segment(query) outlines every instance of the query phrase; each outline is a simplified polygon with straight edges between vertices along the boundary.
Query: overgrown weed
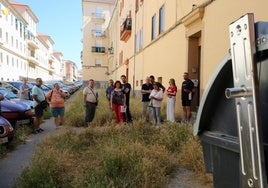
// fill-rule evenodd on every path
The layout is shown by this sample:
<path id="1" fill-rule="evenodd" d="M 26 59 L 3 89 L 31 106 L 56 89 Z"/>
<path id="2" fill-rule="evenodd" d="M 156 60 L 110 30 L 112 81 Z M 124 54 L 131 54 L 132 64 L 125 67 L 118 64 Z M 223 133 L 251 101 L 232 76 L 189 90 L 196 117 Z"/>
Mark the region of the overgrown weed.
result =
<path id="1" fill-rule="evenodd" d="M 192 128 L 178 123 L 163 123 L 159 129 L 157 129 L 149 123 L 138 118 L 134 120 L 133 124 L 123 125 L 116 125 L 113 120 L 114 116 L 114 112 L 109 109 L 107 101 L 100 101 L 93 125 L 87 128 L 82 128 L 84 116 L 84 108 L 82 104 L 82 94 L 78 93 L 76 97 L 66 110 L 66 122 L 69 127 L 59 135 L 50 135 L 40 144 L 31 164 L 23 173 L 16 186 L 19 187 L 33 187 L 37 185 L 41 187 L 164 187 L 167 183 L 171 175 L 181 166 L 186 167 L 196 172 L 203 181 L 210 181 L 205 174 L 203 156 L 200 143 L 197 138 L 192 135 Z M 141 112 L 141 103 L 139 98 L 132 98 L 131 103 L 133 111 L 133 117 L 138 117 Z"/>

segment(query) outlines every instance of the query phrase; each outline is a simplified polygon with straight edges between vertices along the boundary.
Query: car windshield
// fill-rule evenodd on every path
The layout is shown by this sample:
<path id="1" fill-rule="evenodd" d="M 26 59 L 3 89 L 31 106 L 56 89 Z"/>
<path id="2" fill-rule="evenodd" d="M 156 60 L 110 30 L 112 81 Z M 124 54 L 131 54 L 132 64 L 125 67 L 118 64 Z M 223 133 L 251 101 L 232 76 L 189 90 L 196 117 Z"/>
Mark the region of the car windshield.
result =
<path id="1" fill-rule="evenodd" d="M 9 100 L 12 99 L 18 98 L 18 96 L 11 91 L 7 90 L 9 89 L 4 88 L 0 88 L 0 94 L 2 94 L 5 98 Z"/>
<path id="2" fill-rule="evenodd" d="M 22 82 L 7 82 L 16 88 L 19 89 L 22 84 Z"/>

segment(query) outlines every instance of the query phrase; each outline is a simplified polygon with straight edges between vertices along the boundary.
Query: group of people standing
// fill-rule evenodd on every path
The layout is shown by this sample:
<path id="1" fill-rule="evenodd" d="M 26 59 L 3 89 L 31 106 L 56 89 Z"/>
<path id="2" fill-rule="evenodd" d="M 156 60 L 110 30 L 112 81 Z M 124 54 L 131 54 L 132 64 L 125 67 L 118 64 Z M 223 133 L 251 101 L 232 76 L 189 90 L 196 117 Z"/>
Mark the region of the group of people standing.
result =
<path id="1" fill-rule="evenodd" d="M 124 75 L 121 76 L 121 80 L 122 81 L 118 80 L 114 82 L 113 80 L 109 80 L 109 85 L 106 90 L 106 97 L 108 101 L 109 106 L 115 113 L 116 119 L 116 123 L 131 123 L 132 121 L 132 116 L 130 110 L 129 100 L 130 98 L 131 86 L 132 85 L 127 82 L 127 77 Z M 94 118 L 97 105 L 98 105 L 98 93 L 96 89 L 95 91 L 94 85 L 94 81 L 95 80 L 91 79 L 89 81 L 89 85 L 83 89 L 83 98 L 85 110 L 85 126 L 90 126 L 90 125 Z"/>
<path id="2" fill-rule="evenodd" d="M 162 102 L 165 91 L 167 96 L 166 115 L 166 119 L 171 122 L 175 122 L 175 105 L 176 101 L 177 87 L 174 79 L 172 77 L 169 81 L 169 87 L 166 89 L 160 82 L 156 82 L 154 76 L 152 75 L 146 78 L 145 83 L 141 86 L 142 102 L 142 118 L 149 121 L 153 121 L 155 125 L 159 125 L 161 121 L 161 114 L 160 114 Z M 130 101 L 131 84 L 127 83 L 127 78 L 125 75 L 121 75 L 121 80 L 114 81 L 110 78 L 108 87 L 106 89 L 106 97 L 108 101 L 110 107 L 115 113 L 116 123 L 127 123 L 132 122 L 132 116 L 130 110 L 130 106 L 129 99 Z M 181 89 L 181 95 L 183 110 L 183 122 L 187 124 L 190 120 L 190 109 L 194 84 L 189 78 L 189 74 L 185 72 L 183 76 L 184 78 Z M 89 80 L 89 87 L 84 88 L 83 94 L 84 98 L 84 104 L 86 108 L 85 124 L 89 126 L 94 117 L 97 101 L 98 103 L 97 91 L 93 91 L 94 80 Z M 87 89 L 91 87 L 91 90 Z"/>
<path id="3" fill-rule="evenodd" d="M 109 80 L 110 85 L 109 86 L 106 90 L 106 97 L 109 103 L 110 108 L 114 110 L 116 117 L 116 123 L 123 123 L 123 122 L 127 123 L 131 123 L 132 121 L 132 116 L 130 110 L 130 100 L 131 84 L 127 82 L 127 77 L 124 75 L 121 76 L 121 81 L 119 80 L 115 81 L 115 83 L 113 83 L 113 80 Z"/>
<path id="4" fill-rule="evenodd" d="M 142 85 L 141 89 L 142 97 L 142 115 L 144 119 L 150 119 L 157 125 L 159 125 L 161 120 L 160 112 L 161 106 L 165 91 L 167 96 L 166 105 L 166 120 L 171 122 L 175 122 L 175 105 L 176 101 L 177 87 L 175 81 L 172 77 L 169 81 L 169 86 L 167 89 L 160 83 L 155 81 L 154 75 L 150 75 L 152 76 L 146 78 L 146 82 Z M 189 75 L 186 71 L 183 75 L 184 80 L 181 87 L 181 97 L 183 109 L 183 118 L 182 123 L 189 123 L 191 110 L 190 109 L 194 84 L 189 77 Z M 147 110 L 150 106 L 149 114 L 149 118 L 148 118 Z"/>
<path id="5" fill-rule="evenodd" d="M 156 82 L 154 76 L 152 75 L 146 78 L 146 82 L 141 86 L 142 102 L 142 115 L 143 119 L 149 120 L 158 126 L 161 121 L 161 107 L 165 92 L 167 96 L 166 105 L 166 121 L 175 122 L 175 105 L 176 101 L 177 87 L 174 79 L 172 77 L 169 81 L 169 87 L 166 89 L 160 82 Z M 42 101 L 49 101 L 50 108 L 57 129 L 60 125 L 64 125 L 65 99 L 66 95 L 60 88 L 58 83 L 54 83 L 54 88 L 45 95 L 41 88 L 42 82 L 42 78 L 36 78 L 36 85 L 31 89 L 35 113 L 34 126 L 36 133 L 44 131 L 40 127 L 44 109 L 41 105 Z M 130 109 L 130 100 L 131 84 L 127 82 L 127 77 L 123 74 L 120 80 L 114 81 L 109 79 L 109 85 L 106 89 L 106 96 L 109 106 L 115 113 L 116 123 L 130 123 L 133 121 Z M 83 88 L 83 99 L 85 110 L 85 126 L 90 126 L 90 125 L 94 118 L 99 99 L 98 91 L 94 87 L 94 80 L 90 79 L 87 87 Z M 183 75 L 184 80 L 181 87 L 181 97 L 183 109 L 183 122 L 187 124 L 190 120 L 190 115 L 191 109 L 190 109 L 194 84 L 189 78 L 189 75 L 186 71 Z M 30 89 L 27 85 L 27 81 L 23 79 L 23 83 L 20 89 L 21 98 L 29 99 L 29 93 Z"/>
<path id="6" fill-rule="evenodd" d="M 60 89 L 60 85 L 57 83 L 54 84 L 54 88 L 47 93 L 45 95 L 41 87 L 43 83 L 42 79 L 40 78 L 36 78 L 36 82 L 34 86 L 30 88 L 27 83 L 27 79 L 23 79 L 22 81 L 22 85 L 20 87 L 20 98 L 22 99 L 29 100 L 33 99 L 33 105 L 35 113 L 34 124 L 34 131 L 35 133 L 39 133 L 44 131 L 40 126 L 42 119 L 43 113 L 46 108 L 47 107 L 43 105 L 47 102 L 50 108 L 51 113 L 54 118 L 54 122 L 57 129 L 60 126 L 65 124 L 64 114 L 65 110 L 65 100 L 66 94 Z"/>

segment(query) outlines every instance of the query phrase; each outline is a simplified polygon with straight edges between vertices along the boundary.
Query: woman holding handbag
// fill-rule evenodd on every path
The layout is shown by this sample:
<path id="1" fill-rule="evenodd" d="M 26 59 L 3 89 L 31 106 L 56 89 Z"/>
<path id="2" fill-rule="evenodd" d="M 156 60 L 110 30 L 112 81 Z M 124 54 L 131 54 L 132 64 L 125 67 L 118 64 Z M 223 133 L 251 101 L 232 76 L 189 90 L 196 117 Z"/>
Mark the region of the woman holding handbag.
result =
<path id="1" fill-rule="evenodd" d="M 110 105 L 111 103 L 111 108 L 115 111 L 116 117 L 116 123 L 123 123 L 124 119 L 123 116 L 124 113 L 125 115 L 126 102 L 126 97 L 123 91 L 122 90 L 122 85 L 120 81 L 118 80 L 117 80 L 114 85 L 114 89 L 111 94 Z"/>
<path id="2" fill-rule="evenodd" d="M 49 103 L 52 116 L 54 117 L 54 120 L 56 128 L 57 128 L 61 125 L 64 125 L 65 123 L 64 115 L 65 111 L 65 100 L 66 94 L 61 89 L 60 91 L 60 87 L 58 83 L 55 83 L 54 86 L 53 90 L 51 90 L 46 94 L 46 98 Z"/>

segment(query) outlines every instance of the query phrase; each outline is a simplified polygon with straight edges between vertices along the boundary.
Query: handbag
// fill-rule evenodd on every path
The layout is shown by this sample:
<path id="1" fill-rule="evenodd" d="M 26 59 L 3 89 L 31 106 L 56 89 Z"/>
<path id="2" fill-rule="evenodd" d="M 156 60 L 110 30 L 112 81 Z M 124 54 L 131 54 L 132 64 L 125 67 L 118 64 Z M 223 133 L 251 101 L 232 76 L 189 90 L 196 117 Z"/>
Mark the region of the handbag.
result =
<path id="1" fill-rule="evenodd" d="M 42 100 L 44 101 L 41 101 L 39 105 L 41 105 L 42 109 L 46 109 L 49 105 L 49 104 L 46 100 Z"/>
<path id="2" fill-rule="evenodd" d="M 148 103 L 148 107 L 153 107 L 153 100 L 150 100 L 149 105 Z"/>

